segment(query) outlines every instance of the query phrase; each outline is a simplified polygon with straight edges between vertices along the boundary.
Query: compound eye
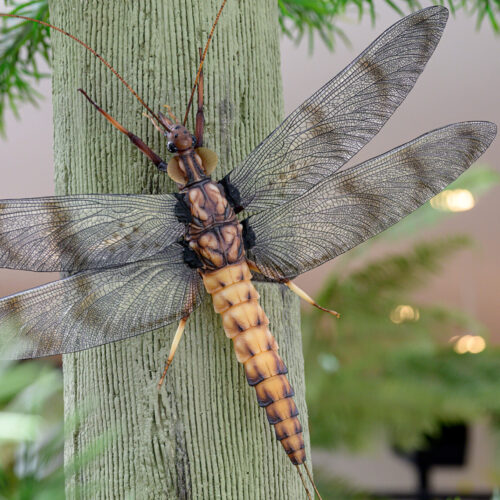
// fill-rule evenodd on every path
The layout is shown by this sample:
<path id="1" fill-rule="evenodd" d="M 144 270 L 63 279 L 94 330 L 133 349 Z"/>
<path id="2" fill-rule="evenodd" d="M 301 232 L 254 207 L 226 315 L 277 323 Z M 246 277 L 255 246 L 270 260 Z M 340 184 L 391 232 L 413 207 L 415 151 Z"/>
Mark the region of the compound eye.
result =
<path id="1" fill-rule="evenodd" d="M 174 143 L 170 141 L 167 144 L 167 148 L 170 153 L 174 153 L 178 151 L 178 150 Z"/>

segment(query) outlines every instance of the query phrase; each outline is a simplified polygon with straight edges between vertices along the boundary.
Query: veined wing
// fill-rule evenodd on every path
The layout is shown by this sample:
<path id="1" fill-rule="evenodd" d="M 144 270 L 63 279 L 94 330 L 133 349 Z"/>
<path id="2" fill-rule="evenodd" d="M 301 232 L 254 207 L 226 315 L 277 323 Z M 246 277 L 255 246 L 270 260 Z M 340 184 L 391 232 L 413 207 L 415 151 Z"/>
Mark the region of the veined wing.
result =
<path id="1" fill-rule="evenodd" d="M 153 195 L 104 195 L 80 195 L 13 200 L 0 200 L 0 267 L 38 271 L 72 271 L 110 267 L 147 258 L 159 253 L 183 234 L 184 226 L 175 215 L 176 198 L 173 194 Z"/>
<path id="2" fill-rule="evenodd" d="M 304 193 L 325 178 L 330 176 L 362 148 L 380 129 L 406 97 L 432 54 L 440 38 L 448 17 L 448 11 L 443 7 L 435 6 L 420 11 L 406 17 L 388 29 L 345 69 L 315 93 L 293 112 L 237 167 L 222 181 L 235 206 L 252 213 L 278 206 Z"/>
<path id="3" fill-rule="evenodd" d="M 205 291 L 199 273 L 185 264 L 183 258 L 183 246 L 174 243 L 164 252 L 154 258 L 100 271 L 85 271 L 64 279 L 4 298 L 0 302 L 0 351 L 3 357 L 14 359 L 29 358 L 78 351 L 134 336 L 164 326 L 189 314 L 199 303 Z"/>
<path id="4" fill-rule="evenodd" d="M 435 130 L 388 152 L 354 167 L 338 172 L 298 198 L 276 209 L 259 213 L 246 220 L 246 240 L 250 243 L 249 258 L 254 260 L 265 276 L 278 280 L 290 279 L 339 255 L 389 227 L 416 209 L 447 186 L 469 167 L 487 148 L 496 135 L 496 126 L 488 122 L 463 122 Z"/>

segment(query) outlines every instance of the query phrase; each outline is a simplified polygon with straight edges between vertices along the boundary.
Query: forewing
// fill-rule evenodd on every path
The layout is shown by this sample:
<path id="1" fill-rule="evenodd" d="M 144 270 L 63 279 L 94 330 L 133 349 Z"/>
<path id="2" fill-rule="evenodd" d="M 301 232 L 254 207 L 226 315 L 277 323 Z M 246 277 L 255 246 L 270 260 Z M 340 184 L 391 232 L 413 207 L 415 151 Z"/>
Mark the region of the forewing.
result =
<path id="1" fill-rule="evenodd" d="M 439 41 L 449 13 L 445 8 L 437 6 L 425 9 L 406 17 L 391 27 L 378 38 L 357 58 L 339 74 L 320 89 L 293 112 L 256 148 L 242 164 L 234 169 L 223 181 L 236 206 L 252 213 L 277 206 L 300 195 L 337 170 L 355 154 L 376 134 L 409 93 Z"/>
<path id="2" fill-rule="evenodd" d="M 274 210 L 262 212 L 247 219 L 246 239 L 254 246 L 249 249 L 249 258 L 253 259 L 265 275 L 276 280 L 290 279 L 327 261 L 361 243 L 392 225 L 416 209 L 447 186 L 469 167 L 487 148 L 496 135 L 496 125 L 486 122 L 463 122 L 435 130 L 399 147 L 359 165 L 336 173 L 300 197 Z"/>
<path id="3" fill-rule="evenodd" d="M 99 271 L 85 271 L 64 279 L 33 289 L 0 300 L 0 351 L 4 357 L 22 359 L 78 351 L 130 337 L 164 326 L 189 314 L 199 303 L 204 291 L 199 273 L 185 264 L 183 258 L 183 246 L 174 244 L 161 254 L 151 259 Z"/>
<path id="4" fill-rule="evenodd" d="M 184 226 L 175 215 L 176 199 L 172 194 L 159 195 L 81 195 L 0 201 L 0 267 L 38 271 L 72 271 L 101 268 L 140 260 L 157 254 L 180 237 L 184 231 Z"/>

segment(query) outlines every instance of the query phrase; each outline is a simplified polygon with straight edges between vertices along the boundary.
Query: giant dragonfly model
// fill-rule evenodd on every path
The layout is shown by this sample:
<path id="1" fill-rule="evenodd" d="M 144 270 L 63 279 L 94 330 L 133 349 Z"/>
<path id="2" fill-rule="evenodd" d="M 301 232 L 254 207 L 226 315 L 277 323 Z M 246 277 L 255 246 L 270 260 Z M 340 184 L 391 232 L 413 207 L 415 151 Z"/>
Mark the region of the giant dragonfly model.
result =
<path id="1" fill-rule="evenodd" d="M 456 179 L 485 151 L 497 133 L 495 125 L 488 122 L 461 122 L 437 129 L 381 155 L 345 170 L 340 168 L 376 134 L 408 94 L 439 41 L 448 16 L 447 9 L 438 6 L 421 10 L 399 21 L 379 37 L 362 54 L 288 116 L 241 164 L 218 182 L 209 177 L 216 164 L 216 154 L 202 147 L 203 120 L 202 57 L 188 108 L 198 87 L 198 108 L 195 136 L 185 128 L 187 113 L 183 122 L 149 111 L 152 122 L 168 139 L 167 149 L 175 155 L 167 163 L 86 96 L 96 109 L 178 184 L 179 193 L 156 195 L 81 195 L 0 201 L 0 267 L 39 271 L 63 271 L 77 274 L 0 300 L 0 317 L 4 352 L 17 345 L 16 358 L 29 358 L 77 351 L 131 337 L 179 321 L 167 365 L 171 362 L 188 317 L 209 292 L 216 312 L 222 315 L 224 330 L 233 341 L 238 361 L 244 365 L 248 383 L 255 388 L 259 405 L 265 409 L 269 421 L 292 463 L 298 466 L 306 463 L 303 435 L 286 370 L 252 279 L 283 283 L 311 302 L 308 296 L 289 281 L 337 256 L 401 220 Z M 246 218 L 236 215 L 244 210 Z"/>

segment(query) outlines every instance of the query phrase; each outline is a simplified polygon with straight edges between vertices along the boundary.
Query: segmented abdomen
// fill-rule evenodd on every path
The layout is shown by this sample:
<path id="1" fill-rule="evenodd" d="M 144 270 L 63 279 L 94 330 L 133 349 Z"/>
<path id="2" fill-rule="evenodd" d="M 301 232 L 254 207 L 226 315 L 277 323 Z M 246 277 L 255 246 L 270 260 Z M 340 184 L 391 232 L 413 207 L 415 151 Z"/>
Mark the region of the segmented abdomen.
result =
<path id="1" fill-rule="evenodd" d="M 228 337 L 232 339 L 238 361 L 243 363 L 248 383 L 255 388 L 259 405 L 265 408 L 269 423 L 274 426 L 276 437 L 280 441 L 293 464 L 302 464 L 305 460 L 304 442 L 301 425 L 297 417 L 298 411 L 293 398 L 294 392 L 286 376 L 287 368 L 278 353 L 278 346 L 268 327 L 269 321 L 259 302 L 259 295 L 251 281 L 251 273 L 246 262 L 228 266 L 216 271 L 202 274 L 206 289 L 212 296 L 215 311 L 222 315 L 224 329 Z"/>

